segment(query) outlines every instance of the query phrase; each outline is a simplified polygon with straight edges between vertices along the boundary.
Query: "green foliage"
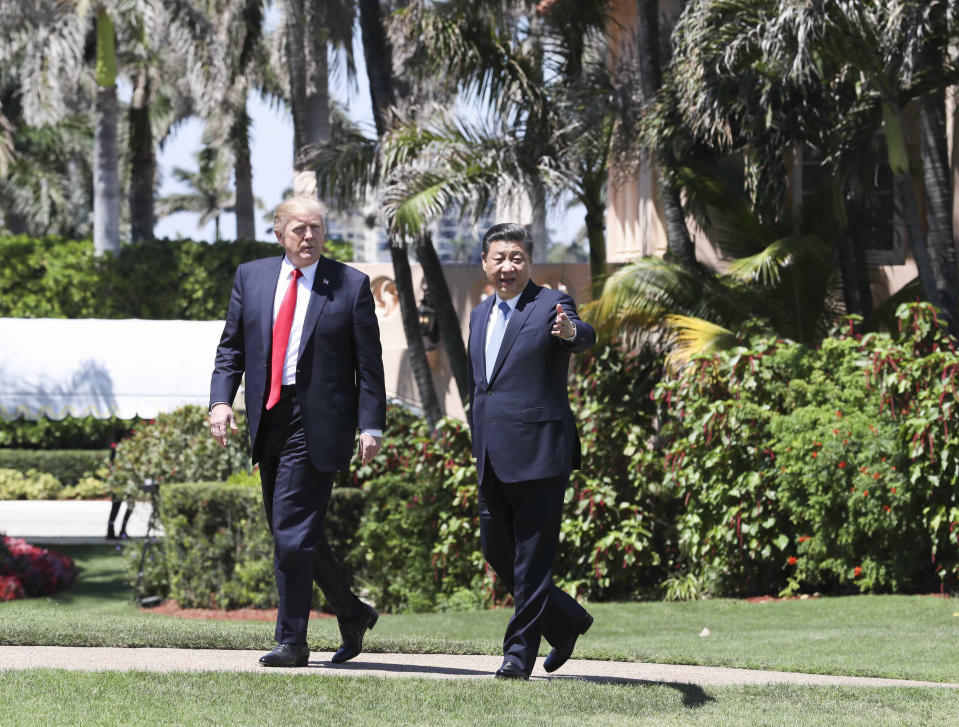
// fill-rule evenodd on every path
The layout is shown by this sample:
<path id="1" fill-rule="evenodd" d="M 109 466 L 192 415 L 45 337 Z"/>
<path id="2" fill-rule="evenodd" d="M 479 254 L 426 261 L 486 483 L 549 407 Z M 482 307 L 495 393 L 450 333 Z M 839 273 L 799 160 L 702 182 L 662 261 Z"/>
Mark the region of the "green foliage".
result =
<path id="1" fill-rule="evenodd" d="M 959 445 L 952 377 L 959 368 L 959 359 L 927 304 L 900 307 L 901 334 L 834 335 L 816 351 L 788 341 L 753 340 L 729 351 L 698 359 L 656 389 L 655 397 L 667 417 L 666 482 L 684 502 L 675 526 L 686 572 L 698 575 L 717 594 L 807 590 L 913 591 L 957 585 L 959 554 L 954 540 L 959 518 L 954 482 L 959 468 Z"/>
<path id="2" fill-rule="evenodd" d="M 238 414 L 236 418 L 239 431 L 231 434 L 226 447 L 221 447 L 209 433 L 207 411 L 200 406 L 184 406 L 170 413 L 159 415 L 156 419 L 146 422 L 117 445 L 115 461 L 110 468 L 108 480 L 112 491 L 131 499 L 140 497 L 140 486 L 148 480 L 160 484 L 169 483 L 226 480 L 232 473 L 249 470 L 248 440 L 245 418 Z"/>
<path id="3" fill-rule="evenodd" d="M 125 420 L 114 417 L 103 419 L 88 417 L 66 417 L 61 420 L 53 420 L 46 418 L 34 421 L 24 419 L 10 420 L 0 419 L 0 447 L 9 448 L 42 449 L 104 449 L 129 434 L 130 430 L 141 420 Z"/>
<path id="4" fill-rule="evenodd" d="M 646 349 L 637 355 L 626 357 L 611 348 L 604 348 L 576 363 L 580 373 L 574 380 L 572 402 L 582 441 L 583 467 L 572 473 L 562 528 L 559 558 L 554 570 L 559 586 L 588 599 L 624 599 L 651 592 L 663 578 L 663 568 L 667 565 L 673 507 L 672 492 L 662 486 L 661 457 L 654 449 L 653 407 L 649 394 L 659 377 L 662 361 Z"/>
<path id="5" fill-rule="evenodd" d="M 65 500 L 70 499 L 74 500 L 95 499 L 105 498 L 110 496 L 110 491 L 108 485 L 104 480 L 93 477 L 84 477 L 75 484 L 64 487 L 58 494 L 58 498 Z"/>
<path id="6" fill-rule="evenodd" d="M 219 320 L 224 316 L 236 267 L 242 262 L 280 254 L 281 250 L 275 243 L 250 241 L 206 243 L 189 240 L 155 240 L 124 246 L 117 255 L 94 257 L 92 242 L 56 238 L 35 239 L 19 236 L 0 239 L 0 316 L 11 317 L 180 319 L 187 320 Z M 348 253 L 344 245 L 330 245 L 330 255 Z"/>
<path id="7" fill-rule="evenodd" d="M 162 566 L 156 561 L 150 562 L 150 572 L 143 585 L 142 595 L 168 595 L 184 607 L 231 608 L 246 606 L 266 608 L 277 604 L 272 568 L 273 543 L 264 517 L 261 495 L 258 488 L 223 482 L 164 484 L 160 489 L 160 504 L 163 520 L 164 535 L 162 546 L 169 591 L 164 593 Z M 129 562 L 131 575 L 135 577 L 141 553 L 134 548 Z"/>
<path id="8" fill-rule="evenodd" d="M 470 439 L 464 423 L 447 419 L 440 421 L 435 439 L 430 439 L 426 421 L 399 407 L 388 409 L 388 428 L 381 454 L 369 465 L 358 468 L 354 476 L 357 482 L 363 481 L 366 505 L 359 522 L 351 559 L 359 581 L 368 589 L 377 605 L 387 610 L 425 611 L 430 610 L 459 610 L 487 605 L 499 596 L 485 574 L 483 557 L 479 551 L 476 468 L 470 463 Z"/>
<path id="9" fill-rule="evenodd" d="M 0 469 L 0 500 L 49 500 L 57 498 L 62 489 L 61 483 L 52 475 L 34 470 L 23 472 L 13 469 Z"/>
<path id="10" fill-rule="evenodd" d="M 109 450 L 46 450 L 0 449 L 0 468 L 15 469 L 23 472 L 34 470 L 51 474 L 64 484 L 73 485 L 84 478 L 93 475 L 109 461 Z"/>

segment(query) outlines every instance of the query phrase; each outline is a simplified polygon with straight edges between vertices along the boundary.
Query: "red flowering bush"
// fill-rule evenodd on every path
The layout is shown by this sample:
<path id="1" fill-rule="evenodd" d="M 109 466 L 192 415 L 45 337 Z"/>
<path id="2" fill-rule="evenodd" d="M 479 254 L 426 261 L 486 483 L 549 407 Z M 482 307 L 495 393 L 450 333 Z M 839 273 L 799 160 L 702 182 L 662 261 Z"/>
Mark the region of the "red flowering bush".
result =
<path id="1" fill-rule="evenodd" d="M 51 595 L 73 583 L 78 573 L 73 561 L 69 557 L 29 544 L 22 539 L 0 535 L 0 602 L 28 596 Z"/>

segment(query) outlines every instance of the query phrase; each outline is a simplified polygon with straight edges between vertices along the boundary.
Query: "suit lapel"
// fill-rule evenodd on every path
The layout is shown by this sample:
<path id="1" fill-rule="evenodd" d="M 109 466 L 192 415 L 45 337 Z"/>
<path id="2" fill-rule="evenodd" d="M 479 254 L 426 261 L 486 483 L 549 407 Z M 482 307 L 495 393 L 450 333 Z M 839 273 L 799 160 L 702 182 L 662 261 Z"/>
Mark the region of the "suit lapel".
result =
<path id="1" fill-rule="evenodd" d="M 261 279 L 260 288 L 257 295 L 258 299 L 261 331 L 263 347 L 268 359 L 272 348 L 273 311 L 280 270 L 283 257 L 275 258 L 274 264 L 267 266 L 269 277 Z"/>
<path id="2" fill-rule="evenodd" d="M 305 347 L 313 331 L 332 290 L 330 280 L 331 276 L 326 267 L 326 258 L 321 256 L 318 261 L 313 284 L 310 294 L 310 298 L 306 312 L 299 344 L 298 359 L 302 356 Z"/>
<path id="3" fill-rule="evenodd" d="M 505 333 L 494 364 L 493 371 L 488 380 L 490 384 L 502 367 L 505 359 L 517 336 L 536 305 L 535 298 L 540 288 L 530 281 L 521 295 L 515 309 L 510 316 Z"/>

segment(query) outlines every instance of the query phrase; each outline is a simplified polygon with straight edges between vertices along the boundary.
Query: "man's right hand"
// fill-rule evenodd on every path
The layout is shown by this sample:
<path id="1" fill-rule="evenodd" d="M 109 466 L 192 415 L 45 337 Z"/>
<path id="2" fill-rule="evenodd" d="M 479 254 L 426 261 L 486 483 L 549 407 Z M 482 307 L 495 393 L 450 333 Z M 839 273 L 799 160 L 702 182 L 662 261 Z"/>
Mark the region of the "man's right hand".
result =
<path id="1" fill-rule="evenodd" d="M 209 421 L 211 434 L 222 446 L 226 446 L 229 429 L 237 433 L 238 430 L 231 407 L 227 404 L 223 403 L 217 403 L 211 411 Z"/>

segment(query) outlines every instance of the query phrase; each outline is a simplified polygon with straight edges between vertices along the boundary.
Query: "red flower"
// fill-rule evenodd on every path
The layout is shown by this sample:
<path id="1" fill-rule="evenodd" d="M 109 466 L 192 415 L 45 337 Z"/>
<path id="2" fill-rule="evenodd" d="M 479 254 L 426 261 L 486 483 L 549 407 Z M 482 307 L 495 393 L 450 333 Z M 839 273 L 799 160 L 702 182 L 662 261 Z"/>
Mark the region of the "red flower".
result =
<path id="1" fill-rule="evenodd" d="M 891 493 L 894 494 L 897 492 L 897 488 L 896 487 L 892 487 L 891 489 Z"/>
<path id="2" fill-rule="evenodd" d="M 869 493 L 868 489 L 863 491 L 863 496 L 866 497 L 868 497 Z"/>
<path id="3" fill-rule="evenodd" d="M 856 566 L 854 569 L 854 578 L 858 578 L 861 574 L 862 570 L 860 566 Z"/>
<path id="4" fill-rule="evenodd" d="M 818 457 L 818 453 L 816 452 L 812 452 L 811 456 L 814 458 L 816 458 Z"/>
<path id="5" fill-rule="evenodd" d="M 798 537 L 798 543 L 802 543 L 806 541 L 811 540 L 811 536 L 805 535 Z"/>
<path id="6" fill-rule="evenodd" d="M 837 429 L 835 429 L 831 432 L 835 435 L 839 435 L 839 430 Z"/>
<path id="7" fill-rule="evenodd" d="M 843 414 L 842 414 L 841 410 L 837 410 L 836 413 L 837 418 L 842 418 Z"/>
<path id="8" fill-rule="evenodd" d="M 837 464 L 840 469 L 844 469 L 846 467 L 846 463 L 845 461 L 841 461 Z"/>
<path id="9" fill-rule="evenodd" d="M 873 478 L 874 479 L 879 479 L 879 473 L 874 473 Z"/>
<path id="10" fill-rule="evenodd" d="M 797 562 L 797 558 L 794 556 L 790 556 L 787 560 L 788 565 L 790 566 L 794 566 Z"/>
<path id="11" fill-rule="evenodd" d="M 887 513 L 890 512 L 891 512 L 891 507 L 887 505 L 884 505 L 884 508 Z"/>

